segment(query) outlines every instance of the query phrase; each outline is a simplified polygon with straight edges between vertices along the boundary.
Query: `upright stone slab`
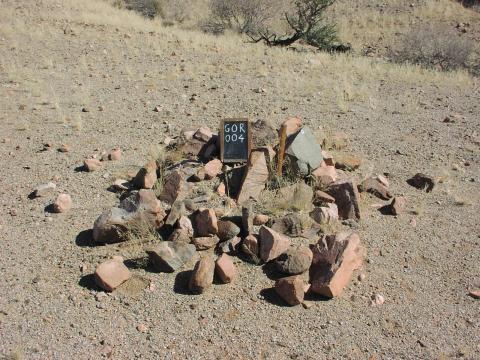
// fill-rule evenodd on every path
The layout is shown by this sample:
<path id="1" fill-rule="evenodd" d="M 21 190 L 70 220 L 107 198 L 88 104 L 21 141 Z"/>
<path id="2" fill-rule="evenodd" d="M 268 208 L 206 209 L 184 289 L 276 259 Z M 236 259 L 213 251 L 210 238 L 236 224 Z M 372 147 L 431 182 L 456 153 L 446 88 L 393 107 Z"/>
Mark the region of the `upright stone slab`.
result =
<path id="1" fill-rule="evenodd" d="M 335 202 L 338 207 L 338 212 L 340 219 L 352 219 L 357 221 L 361 218 L 359 204 L 358 202 L 359 196 L 356 184 L 355 184 L 354 180 L 345 179 L 347 180 L 339 180 L 333 183 L 328 187 L 327 192 L 335 198 Z"/>
<path id="2" fill-rule="evenodd" d="M 262 151 L 252 151 L 251 153 L 249 162 L 243 182 L 237 198 L 238 204 L 243 204 L 251 198 L 258 199 L 261 193 L 264 189 L 269 176 L 268 168 L 264 152 Z"/>
<path id="3" fill-rule="evenodd" d="M 296 135 L 292 136 L 293 138 L 286 151 L 287 154 L 297 159 L 297 166 L 301 174 L 307 175 L 309 171 L 317 169 L 321 164 L 323 160 L 322 154 L 322 150 L 311 130 L 307 127 L 303 127 Z"/>

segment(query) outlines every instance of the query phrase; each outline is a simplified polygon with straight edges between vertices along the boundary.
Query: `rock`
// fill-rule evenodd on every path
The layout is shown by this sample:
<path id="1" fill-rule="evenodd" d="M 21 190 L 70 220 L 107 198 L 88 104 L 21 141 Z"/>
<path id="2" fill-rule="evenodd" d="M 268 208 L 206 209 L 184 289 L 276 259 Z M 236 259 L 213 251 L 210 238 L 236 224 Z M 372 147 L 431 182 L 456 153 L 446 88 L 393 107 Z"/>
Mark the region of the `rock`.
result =
<path id="1" fill-rule="evenodd" d="M 300 276 L 292 276 L 283 278 L 277 280 L 275 284 L 275 290 L 280 297 L 289 305 L 292 306 L 297 305 L 302 303 L 304 299 L 304 282 Z"/>
<path id="2" fill-rule="evenodd" d="M 62 144 L 58 149 L 58 151 L 62 153 L 66 153 L 70 151 L 71 149 L 71 147 L 70 146 L 66 144 Z"/>
<path id="3" fill-rule="evenodd" d="M 193 225 L 189 217 L 188 217 L 184 215 L 180 217 L 177 222 L 177 228 L 183 230 L 187 231 L 187 232 L 189 236 L 193 236 L 194 234 Z"/>
<path id="4" fill-rule="evenodd" d="M 480 299 L 480 289 L 476 289 L 478 290 L 473 290 L 469 291 L 469 296 L 470 296 L 475 299 Z"/>
<path id="5" fill-rule="evenodd" d="M 236 253 L 241 242 L 241 238 L 237 236 L 236 236 L 232 238 L 219 244 L 218 249 L 220 253 L 234 254 Z"/>
<path id="6" fill-rule="evenodd" d="M 292 213 L 279 218 L 273 220 L 272 228 L 273 230 L 282 234 L 287 234 L 294 237 L 297 237 L 301 235 L 304 229 L 304 225 L 300 216 L 296 213 Z"/>
<path id="7" fill-rule="evenodd" d="M 209 255 L 199 260 L 196 264 L 193 270 L 192 275 L 190 279 L 189 286 L 190 291 L 196 294 L 200 294 L 205 292 L 206 290 L 210 288 L 213 282 L 215 265 L 213 258 Z"/>
<path id="8" fill-rule="evenodd" d="M 316 181 L 317 187 L 322 188 L 324 188 L 336 181 L 337 177 L 337 173 L 334 166 L 322 166 L 318 168 L 312 173 Z"/>
<path id="9" fill-rule="evenodd" d="M 275 259 L 287 250 L 290 246 L 291 242 L 289 238 L 265 226 L 262 226 L 259 231 L 260 245 L 259 254 L 261 259 L 265 262 Z"/>
<path id="10" fill-rule="evenodd" d="M 139 170 L 133 181 L 135 185 L 139 188 L 144 189 L 152 189 L 157 181 L 157 167 L 156 162 L 152 160 Z"/>
<path id="11" fill-rule="evenodd" d="M 357 187 L 353 180 L 347 180 L 339 180 L 331 184 L 330 185 L 327 190 L 328 193 L 335 198 L 336 205 L 338 206 L 338 211 L 340 219 L 352 219 L 358 221 L 360 218 L 360 211 L 358 199 L 359 197 Z"/>
<path id="12" fill-rule="evenodd" d="M 191 239 L 192 235 L 187 231 L 189 230 L 181 229 L 175 229 L 171 234 L 168 239 L 168 241 L 178 243 L 182 243 L 187 244 L 191 243 Z"/>
<path id="13" fill-rule="evenodd" d="M 325 192 L 321 191 L 322 190 L 317 190 L 315 193 L 315 200 L 316 202 L 325 203 L 333 203 L 335 202 L 335 198 Z"/>
<path id="14" fill-rule="evenodd" d="M 371 296 L 372 301 L 372 305 L 383 305 L 385 301 L 384 297 L 380 294 L 375 294 Z"/>
<path id="15" fill-rule="evenodd" d="M 311 210 L 313 207 L 312 201 L 313 197 L 313 189 L 308 185 L 302 181 L 292 185 L 280 188 L 278 191 L 278 195 L 283 203 L 287 204 L 289 209 L 298 210 Z"/>
<path id="16" fill-rule="evenodd" d="M 49 183 L 39 185 L 34 189 L 33 194 L 34 197 L 43 197 L 49 195 L 54 192 L 56 188 L 56 184 L 52 182 L 47 182 Z"/>
<path id="17" fill-rule="evenodd" d="M 218 223 L 216 215 L 214 209 L 208 209 L 202 208 L 197 211 L 195 218 L 195 231 L 196 235 L 200 237 L 204 237 L 217 234 L 218 230 Z"/>
<path id="18" fill-rule="evenodd" d="M 259 255 L 259 247 L 257 237 L 253 235 L 249 235 L 244 238 L 244 239 L 241 246 L 242 251 L 253 260 L 254 263 L 258 263 L 260 262 Z"/>
<path id="19" fill-rule="evenodd" d="M 417 188 L 417 189 L 426 190 L 426 192 L 431 192 L 436 184 L 435 180 L 432 176 L 421 173 L 418 173 L 413 177 L 406 181 L 410 185 Z"/>
<path id="20" fill-rule="evenodd" d="M 63 213 L 67 212 L 71 209 L 72 205 L 72 200 L 70 195 L 68 194 L 59 194 L 56 200 L 53 205 L 53 211 L 56 213 Z"/>
<path id="21" fill-rule="evenodd" d="M 339 217 L 338 212 L 338 208 L 336 204 L 330 203 L 325 207 L 318 207 L 316 208 L 309 214 L 312 219 L 319 224 L 325 224 L 332 223 L 338 220 Z"/>
<path id="22" fill-rule="evenodd" d="M 95 281 L 99 287 L 107 291 L 113 291 L 119 286 L 130 278 L 131 274 L 128 268 L 124 265 L 123 260 L 118 258 L 114 259 L 111 259 L 103 262 L 99 265 L 97 267 L 94 274 Z"/>
<path id="23" fill-rule="evenodd" d="M 216 190 L 219 196 L 222 197 L 226 195 L 226 187 L 224 182 L 222 182 L 217 188 Z"/>
<path id="24" fill-rule="evenodd" d="M 193 243 L 198 251 L 206 250 L 210 249 L 214 247 L 218 244 L 220 240 L 219 240 L 218 236 L 207 236 L 203 237 L 198 237 L 193 239 Z"/>
<path id="25" fill-rule="evenodd" d="M 123 191 L 130 190 L 131 187 L 130 182 L 124 179 L 116 179 L 112 185 L 112 188 L 117 191 Z"/>
<path id="26" fill-rule="evenodd" d="M 277 133 L 274 127 L 268 122 L 264 120 L 256 120 L 252 125 L 252 129 L 253 147 L 258 148 L 264 146 L 273 145 L 277 143 Z"/>
<path id="27" fill-rule="evenodd" d="M 390 205 L 390 213 L 393 215 L 397 216 L 401 215 L 405 213 L 406 207 L 406 198 L 404 197 L 394 197 Z"/>
<path id="28" fill-rule="evenodd" d="M 166 177 L 163 190 L 159 198 L 160 200 L 169 203 L 167 204 L 172 204 L 178 199 L 182 199 L 186 196 L 187 190 L 187 186 L 182 172 L 178 170 L 174 170 Z"/>
<path id="29" fill-rule="evenodd" d="M 108 155 L 108 159 L 112 161 L 117 161 L 121 159 L 122 155 L 121 149 L 117 149 L 119 148 L 112 150 Z"/>
<path id="30" fill-rule="evenodd" d="M 253 234 L 254 229 L 253 226 L 254 226 L 253 221 L 254 216 L 253 211 L 252 204 L 250 203 L 246 203 L 242 208 L 242 221 L 243 233 L 244 235 L 248 235 Z"/>
<path id="31" fill-rule="evenodd" d="M 305 246 L 301 246 L 295 249 L 293 248 L 288 249 L 285 253 L 281 254 L 276 260 L 275 263 L 278 270 L 284 273 L 292 275 L 302 274 L 309 269 L 312 262 L 313 256 L 312 250 Z"/>
<path id="32" fill-rule="evenodd" d="M 364 180 L 359 186 L 359 191 L 362 192 L 366 192 L 370 193 L 379 198 L 383 200 L 388 200 L 392 198 L 392 195 L 387 187 L 383 184 L 376 177 L 372 177 Z"/>
<path id="33" fill-rule="evenodd" d="M 337 155 L 335 165 L 336 168 L 339 169 L 351 171 L 355 170 L 361 166 L 362 160 L 358 155 L 354 154 L 340 154 L 342 155 Z"/>
<path id="34" fill-rule="evenodd" d="M 286 136 L 288 137 L 298 132 L 302 126 L 302 120 L 299 118 L 289 118 L 282 123 L 282 127 L 286 127 Z"/>
<path id="35" fill-rule="evenodd" d="M 385 176 L 381 175 L 376 175 L 374 178 L 377 180 L 383 185 L 388 188 L 389 186 L 389 182 L 387 178 Z"/>
<path id="36" fill-rule="evenodd" d="M 221 161 L 219 159 L 215 159 L 210 161 L 204 166 L 205 179 L 208 180 L 212 179 L 221 174 L 223 165 Z"/>
<path id="37" fill-rule="evenodd" d="M 148 328 L 145 324 L 138 324 L 136 328 L 140 333 L 144 333 L 148 332 L 149 329 Z"/>
<path id="38" fill-rule="evenodd" d="M 203 141 L 195 139 L 191 138 L 193 139 L 186 140 L 182 145 L 180 149 L 182 153 L 188 156 L 189 155 L 196 157 L 202 157 L 206 150 L 208 146 L 208 144 Z"/>
<path id="39" fill-rule="evenodd" d="M 127 231 L 129 227 L 136 225 L 145 226 L 150 226 L 157 229 L 162 225 L 166 214 L 157 198 L 152 190 L 141 190 L 132 192 L 129 196 L 122 201 L 119 207 L 114 207 L 104 212 L 96 219 L 93 229 L 93 237 L 96 242 L 105 243 L 112 243 L 119 242 L 124 240 L 124 235 Z"/>
<path id="40" fill-rule="evenodd" d="M 303 127 L 296 135 L 292 135 L 293 140 L 290 141 L 287 148 L 286 153 L 296 159 L 296 165 L 299 171 L 303 175 L 307 175 L 310 171 L 318 168 L 321 164 L 323 159 L 320 146 L 317 142 L 315 137 L 308 127 Z"/>
<path id="41" fill-rule="evenodd" d="M 99 159 L 86 159 L 84 162 L 84 167 L 85 171 L 90 172 L 92 172 L 98 170 L 102 165 Z"/>
<path id="42" fill-rule="evenodd" d="M 196 173 L 195 173 L 187 179 L 189 180 L 187 181 L 196 182 L 200 182 L 204 180 L 205 180 L 205 172 L 204 168 L 199 168 L 201 169 L 198 169 Z"/>
<path id="43" fill-rule="evenodd" d="M 326 149 L 330 149 L 341 150 L 347 147 L 349 142 L 348 136 L 347 135 L 343 133 L 338 132 L 334 134 L 329 138 L 324 140 L 323 145 Z"/>
<path id="44" fill-rule="evenodd" d="M 154 267 L 157 271 L 174 272 L 181 268 L 184 264 L 192 259 L 197 253 L 194 245 L 177 242 L 163 241 L 154 247 L 146 250 L 150 260 Z"/>
<path id="45" fill-rule="evenodd" d="M 251 198 L 258 199 L 261 193 L 264 189 L 269 176 L 269 170 L 266 161 L 265 154 L 261 151 L 252 151 L 251 153 L 249 162 L 244 179 L 237 197 L 237 201 L 239 204 L 243 204 Z"/>
<path id="46" fill-rule="evenodd" d="M 222 254 L 217 260 L 215 264 L 215 270 L 217 275 L 223 283 L 231 283 L 234 279 L 236 275 L 236 269 L 231 257 L 226 254 Z"/>
<path id="47" fill-rule="evenodd" d="M 329 153 L 327 151 L 323 151 L 322 149 L 322 155 L 324 164 L 327 166 L 335 166 L 335 162 L 333 156 Z"/>
<path id="48" fill-rule="evenodd" d="M 213 135 L 212 131 L 207 127 L 203 127 L 203 126 L 197 130 L 193 136 L 193 138 L 204 142 L 209 142 Z"/>
<path id="49" fill-rule="evenodd" d="M 165 220 L 165 225 L 174 226 L 181 217 L 187 213 L 184 202 L 179 200 L 175 201 L 172 205 L 169 213 Z"/>
<path id="50" fill-rule="evenodd" d="M 353 275 L 353 271 L 359 268 L 363 262 L 363 253 L 360 242 L 360 239 L 357 233 L 347 233 L 343 232 L 335 235 L 323 235 L 318 242 L 312 247 L 313 259 L 310 271 L 310 276 L 311 290 L 320 295 L 331 298 L 340 295 L 351 279 Z"/>
<path id="51" fill-rule="evenodd" d="M 256 214 L 253 219 L 253 225 L 258 226 L 265 225 L 269 220 L 270 219 L 269 216 L 261 214 Z"/>
<path id="52" fill-rule="evenodd" d="M 218 226 L 218 230 L 217 235 L 220 239 L 220 241 L 225 241 L 231 239 L 235 237 L 240 233 L 240 229 L 236 224 L 231 221 L 224 220 L 220 220 L 217 222 Z"/>

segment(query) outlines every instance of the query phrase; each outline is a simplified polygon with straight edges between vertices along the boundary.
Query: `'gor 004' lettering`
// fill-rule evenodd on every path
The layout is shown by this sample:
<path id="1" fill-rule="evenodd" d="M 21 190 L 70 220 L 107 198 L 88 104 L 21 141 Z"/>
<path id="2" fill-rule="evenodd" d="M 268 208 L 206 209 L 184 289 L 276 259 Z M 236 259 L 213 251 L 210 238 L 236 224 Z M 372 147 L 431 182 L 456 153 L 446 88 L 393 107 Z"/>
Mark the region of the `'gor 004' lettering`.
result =
<path id="1" fill-rule="evenodd" d="M 224 138 L 227 143 L 240 141 L 242 144 L 245 140 L 245 136 L 242 134 L 246 134 L 245 124 L 241 123 L 239 124 L 225 124 L 224 126 L 224 130 L 225 134 Z"/>

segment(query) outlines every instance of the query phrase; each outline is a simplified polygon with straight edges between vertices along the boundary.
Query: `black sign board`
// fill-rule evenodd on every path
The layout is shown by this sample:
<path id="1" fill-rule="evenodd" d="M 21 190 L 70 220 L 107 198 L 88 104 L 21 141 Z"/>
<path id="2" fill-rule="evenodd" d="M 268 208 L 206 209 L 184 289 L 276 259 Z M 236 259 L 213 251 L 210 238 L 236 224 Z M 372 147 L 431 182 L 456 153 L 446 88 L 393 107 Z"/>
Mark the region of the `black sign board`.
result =
<path id="1" fill-rule="evenodd" d="M 219 137 L 220 145 L 220 153 L 221 161 L 225 163 L 237 163 L 248 162 L 251 149 L 251 129 L 249 119 L 226 119 L 221 122 Z"/>

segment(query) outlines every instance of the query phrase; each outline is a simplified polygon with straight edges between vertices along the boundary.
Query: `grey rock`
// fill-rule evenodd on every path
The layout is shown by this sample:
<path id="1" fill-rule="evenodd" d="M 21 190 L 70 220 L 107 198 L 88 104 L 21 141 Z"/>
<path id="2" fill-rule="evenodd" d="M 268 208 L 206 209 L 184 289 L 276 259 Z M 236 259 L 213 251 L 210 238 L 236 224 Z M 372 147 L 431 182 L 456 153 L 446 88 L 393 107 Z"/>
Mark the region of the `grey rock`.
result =
<path id="1" fill-rule="evenodd" d="M 302 274 L 309 269 L 312 262 L 313 254 L 309 248 L 305 246 L 300 246 L 299 248 L 295 249 L 292 248 L 287 250 L 287 251 L 279 256 L 276 260 L 276 266 L 278 270 L 284 273 L 292 275 Z"/>
<path id="2" fill-rule="evenodd" d="M 169 272 L 173 272 L 181 268 L 184 264 L 192 259 L 197 253 L 195 246 L 191 244 L 187 244 L 176 242 L 164 241 L 157 245 L 157 246 L 146 251 L 154 267 L 158 271 Z"/>
<path id="3" fill-rule="evenodd" d="M 39 185 L 33 192 L 33 196 L 36 197 L 41 197 L 49 195 L 49 194 L 53 193 L 56 188 L 56 184 L 52 182 L 47 182 L 49 183 Z"/>
<path id="4" fill-rule="evenodd" d="M 239 248 L 241 242 L 241 238 L 237 236 L 234 237 L 226 241 L 224 241 L 219 244 L 218 245 L 218 249 L 219 253 L 233 254 L 237 252 Z"/>
<path id="5" fill-rule="evenodd" d="M 296 135 L 292 136 L 293 138 L 287 148 L 286 153 L 296 159 L 297 166 L 301 174 L 307 175 L 312 170 L 314 170 L 320 166 L 323 160 L 322 152 L 321 148 L 311 130 L 307 127 L 303 127 Z"/>
<path id="6" fill-rule="evenodd" d="M 220 220 L 217 222 L 218 226 L 218 230 L 217 235 L 219 238 L 221 242 L 226 241 L 235 237 L 240 234 L 240 229 L 236 224 L 231 221 L 227 220 Z"/>
<path id="7" fill-rule="evenodd" d="M 178 200 L 174 202 L 166 219 L 165 222 L 166 225 L 174 226 L 175 224 L 181 216 L 185 215 L 187 212 L 184 202 Z"/>

